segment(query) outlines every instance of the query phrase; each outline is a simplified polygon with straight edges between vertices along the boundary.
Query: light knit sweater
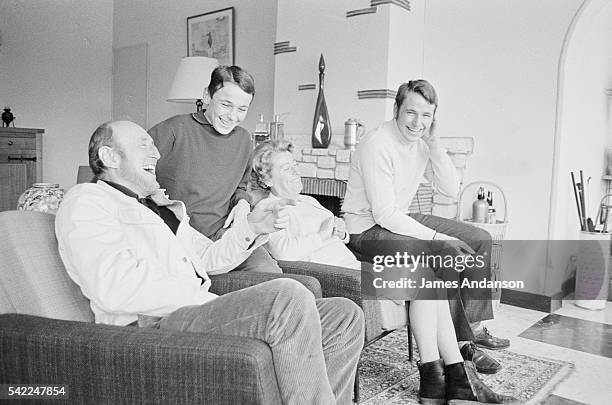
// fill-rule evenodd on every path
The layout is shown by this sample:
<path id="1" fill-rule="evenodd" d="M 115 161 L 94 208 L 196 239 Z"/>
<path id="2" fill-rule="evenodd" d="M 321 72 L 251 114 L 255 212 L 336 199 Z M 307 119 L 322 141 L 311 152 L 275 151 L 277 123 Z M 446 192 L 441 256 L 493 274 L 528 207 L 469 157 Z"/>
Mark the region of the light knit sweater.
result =
<path id="1" fill-rule="evenodd" d="M 432 182 L 435 190 L 445 195 L 453 197 L 458 194 L 458 176 L 452 161 L 443 148 L 430 149 L 424 140 L 409 141 L 402 135 L 394 119 L 384 123 L 366 135 L 359 144 L 352 158 L 347 189 L 342 209 L 345 213 L 345 220 L 348 232 L 352 234 L 359 234 L 377 224 L 390 231 L 399 234 L 425 240 L 433 239 L 435 231 L 421 224 L 406 214 L 423 177 Z"/>
<path id="2" fill-rule="evenodd" d="M 306 261 L 345 267 L 360 270 L 361 266 L 359 262 L 341 239 L 333 235 L 332 228 L 324 241 L 319 232 L 323 222 L 333 219 L 334 215 L 320 204 L 317 200 L 312 197 L 304 195 L 299 195 L 296 200 L 296 205 L 286 207 L 289 217 L 289 225 L 284 229 L 270 234 L 268 242 L 265 246 L 276 260 L 301 261 Z M 272 194 L 270 198 L 279 198 Z"/>

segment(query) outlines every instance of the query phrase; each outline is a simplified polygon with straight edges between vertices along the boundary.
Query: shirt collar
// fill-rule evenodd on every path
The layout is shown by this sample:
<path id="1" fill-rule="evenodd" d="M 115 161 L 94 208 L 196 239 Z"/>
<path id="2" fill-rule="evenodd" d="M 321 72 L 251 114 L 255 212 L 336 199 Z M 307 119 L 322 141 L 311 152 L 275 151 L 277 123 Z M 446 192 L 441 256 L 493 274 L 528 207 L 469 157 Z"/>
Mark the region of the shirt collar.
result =
<path id="1" fill-rule="evenodd" d="M 128 196 L 131 197 L 136 198 L 134 199 L 139 200 L 139 198 L 138 194 L 126 187 L 117 183 L 106 180 L 103 180 L 99 179 L 99 181 L 102 181 L 119 191 Z"/>
<path id="2" fill-rule="evenodd" d="M 193 119 L 200 124 L 211 128 L 211 131 L 214 131 L 217 135 L 226 137 L 233 134 L 238 126 L 234 127 L 228 134 L 224 135 L 219 133 L 214 127 L 208 120 L 205 116 L 204 114 L 206 110 L 202 109 L 204 110 L 194 113 L 191 114 Z"/>
<path id="3" fill-rule="evenodd" d="M 212 125 L 207 119 L 204 114 L 206 110 L 205 111 L 204 109 L 200 111 L 195 113 L 192 113 L 192 118 L 199 123 L 203 125 L 211 126 L 212 128 Z"/>
<path id="4" fill-rule="evenodd" d="M 135 199 L 139 202 L 142 202 L 143 199 L 149 199 L 159 206 L 184 205 L 181 201 L 175 200 L 170 200 L 168 196 L 165 193 L 165 189 L 158 189 L 152 194 L 144 198 L 140 198 L 137 193 L 134 192 L 128 188 L 119 184 L 106 180 L 98 179 L 97 182 L 101 182 L 113 188 L 127 196 Z M 179 218 L 181 218 L 185 216 L 184 212 Z"/>

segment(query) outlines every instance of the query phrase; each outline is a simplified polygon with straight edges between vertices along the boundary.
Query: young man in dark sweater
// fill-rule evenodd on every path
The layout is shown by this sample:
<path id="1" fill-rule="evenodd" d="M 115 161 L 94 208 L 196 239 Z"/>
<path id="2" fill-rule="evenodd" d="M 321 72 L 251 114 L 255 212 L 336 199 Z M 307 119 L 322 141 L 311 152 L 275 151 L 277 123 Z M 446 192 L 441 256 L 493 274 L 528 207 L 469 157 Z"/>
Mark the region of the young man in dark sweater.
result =
<path id="1" fill-rule="evenodd" d="M 214 241 L 219 239 L 237 215 L 249 212 L 251 202 L 247 190 L 251 167 L 252 143 L 250 133 L 239 125 L 245 118 L 255 93 L 254 80 L 250 74 L 238 66 L 219 66 L 211 73 L 211 81 L 204 95 L 211 98 L 206 110 L 195 113 L 174 116 L 156 125 L 148 131 L 161 155 L 157 165 L 157 177 L 162 188 L 175 198 L 185 202 L 191 226 Z M 260 247 L 235 269 L 268 272 L 282 272 L 276 262 L 265 249 Z"/>

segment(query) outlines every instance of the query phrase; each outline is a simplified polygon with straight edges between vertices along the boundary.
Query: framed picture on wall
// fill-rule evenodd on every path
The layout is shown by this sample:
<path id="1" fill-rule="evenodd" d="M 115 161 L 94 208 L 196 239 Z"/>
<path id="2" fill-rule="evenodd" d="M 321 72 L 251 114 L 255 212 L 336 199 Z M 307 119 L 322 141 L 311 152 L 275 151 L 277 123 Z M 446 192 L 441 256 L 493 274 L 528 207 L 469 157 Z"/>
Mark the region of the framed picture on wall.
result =
<path id="1" fill-rule="evenodd" d="M 223 9 L 186 18 L 187 24 L 188 56 L 204 56 L 218 59 L 220 65 L 234 65 L 234 8 L 230 7 Z"/>

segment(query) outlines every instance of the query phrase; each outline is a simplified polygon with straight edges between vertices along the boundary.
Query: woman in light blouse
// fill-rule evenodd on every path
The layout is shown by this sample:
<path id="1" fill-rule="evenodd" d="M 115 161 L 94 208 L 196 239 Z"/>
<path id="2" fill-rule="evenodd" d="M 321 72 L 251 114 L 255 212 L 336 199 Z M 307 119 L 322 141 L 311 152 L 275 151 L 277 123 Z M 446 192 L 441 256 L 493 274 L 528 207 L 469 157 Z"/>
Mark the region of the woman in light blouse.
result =
<path id="1" fill-rule="evenodd" d="M 351 268 L 359 270 L 361 265 L 346 245 L 349 239 L 343 220 L 334 216 L 331 212 L 322 206 L 315 198 L 300 194 L 302 187 L 301 177 L 297 169 L 297 165 L 291 153 L 291 144 L 284 142 L 266 142 L 258 146 L 254 154 L 253 167 L 254 178 L 258 186 L 269 191 L 272 198 L 288 198 L 294 200 L 296 204 L 289 211 L 290 222 L 288 228 L 270 235 L 270 240 L 265 246 L 276 260 L 300 261 L 307 261 Z"/>

